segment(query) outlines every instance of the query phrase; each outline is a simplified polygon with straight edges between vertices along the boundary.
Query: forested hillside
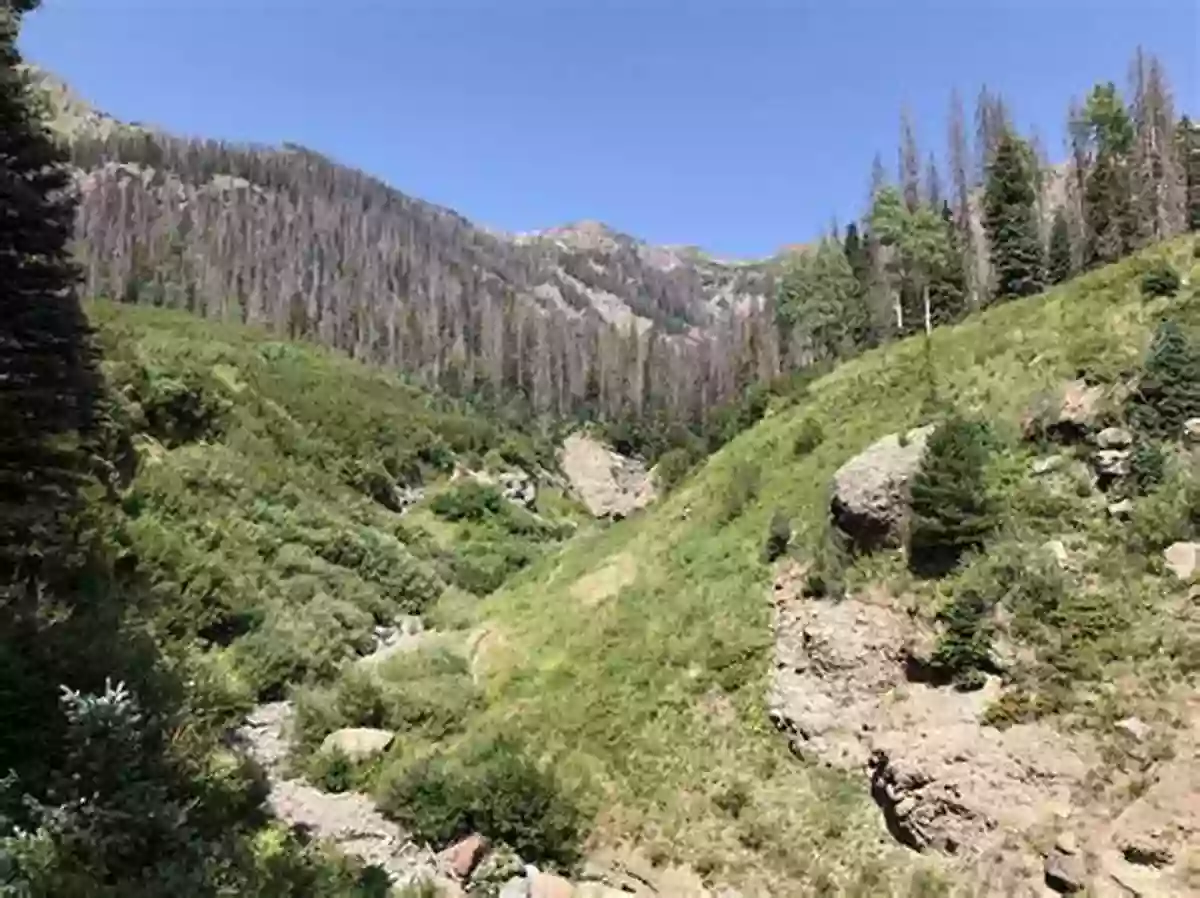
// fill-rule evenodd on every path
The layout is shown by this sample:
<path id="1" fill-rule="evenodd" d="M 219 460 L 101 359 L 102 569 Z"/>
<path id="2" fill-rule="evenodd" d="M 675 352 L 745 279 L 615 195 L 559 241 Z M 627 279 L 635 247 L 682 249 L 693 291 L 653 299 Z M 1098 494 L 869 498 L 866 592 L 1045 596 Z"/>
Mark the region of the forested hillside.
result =
<path id="1" fill-rule="evenodd" d="M 182 138 L 115 122 L 87 108 L 54 80 L 42 77 L 51 110 L 83 175 L 77 241 L 89 294 L 189 309 L 212 317 L 267 325 L 277 333 L 316 340 L 363 359 L 391 364 L 454 393 L 561 417 L 590 416 L 621 423 L 653 452 L 671 423 L 700 432 L 714 410 L 739 399 L 748 389 L 1038 289 L 1184 230 L 1200 215 L 1200 131 L 1176 114 L 1162 65 L 1138 51 L 1127 101 L 1113 84 L 1098 85 L 1068 111 L 1070 142 L 1065 159 L 1051 166 L 1047 147 L 1020 136 L 1016 116 L 1002 97 L 982 89 L 970 129 L 961 99 L 951 99 L 944 152 L 922 151 L 909 116 L 903 116 L 895 178 L 877 156 L 864 217 L 801 251 L 754 263 L 720 263 L 695 250 L 649 246 L 593 222 L 516 237 L 496 234 L 299 146 L 253 147 Z"/>

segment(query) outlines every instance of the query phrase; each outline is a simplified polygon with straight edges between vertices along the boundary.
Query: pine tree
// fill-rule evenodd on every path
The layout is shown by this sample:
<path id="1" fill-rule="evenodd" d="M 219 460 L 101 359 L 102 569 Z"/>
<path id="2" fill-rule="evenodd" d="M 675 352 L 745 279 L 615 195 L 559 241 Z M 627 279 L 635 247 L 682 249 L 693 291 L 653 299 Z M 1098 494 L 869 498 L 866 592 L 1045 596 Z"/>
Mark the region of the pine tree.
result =
<path id="1" fill-rule="evenodd" d="M 941 424 L 929 438 L 921 468 L 911 482 L 912 517 L 909 541 L 909 563 L 912 570 L 922 575 L 939 576 L 952 571 L 965 553 L 981 547 L 995 525 L 995 513 L 983 479 L 989 452 L 983 425 L 954 414 Z"/>
<path id="2" fill-rule="evenodd" d="M 960 243 L 961 237 L 953 211 L 947 201 L 942 204 L 942 223 L 944 234 L 945 250 L 935 271 L 930 286 L 933 322 L 939 325 L 961 320 L 969 310 L 967 270 L 967 255 Z"/>
<path id="3" fill-rule="evenodd" d="M 1184 171 L 1185 189 L 1186 221 L 1187 230 L 1200 232 L 1200 124 L 1194 123 L 1186 115 L 1181 118 L 1176 131 L 1177 155 Z"/>
<path id="4" fill-rule="evenodd" d="M 1050 284 L 1061 284 L 1070 278 L 1073 272 L 1071 238 L 1065 212 L 1061 208 L 1056 211 L 1050 235 L 1048 255 L 1047 279 Z"/>
<path id="5" fill-rule="evenodd" d="M 1044 286 L 1043 255 L 1036 212 L 1037 197 L 1034 187 L 1030 152 L 1026 144 L 1011 133 L 1005 133 L 1000 139 L 989 169 L 984 201 L 984 222 L 989 240 L 997 297 L 1003 299 L 1030 295 L 1039 292 Z"/>
<path id="6" fill-rule="evenodd" d="M 1086 180 L 1084 202 L 1088 236 L 1085 259 L 1089 267 L 1112 262 L 1128 254 L 1136 245 L 1137 223 L 1133 205 L 1131 168 L 1131 155 L 1134 148 L 1135 130 L 1124 103 L 1112 82 L 1094 87 L 1082 113 L 1092 155 L 1092 164 Z"/>
<path id="7" fill-rule="evenodd" d="M 843 245 L 843 251 L 857 284 L 857 290 L 852 307 L 848 313 L 851 345 L 861 351 L 877 344 L 872 318 L 868 304 L 868 294 L 870 289 L 871 265 L 867 241 L 860 237 L 858 226 L 854 221 L 847 225 Z"/>
<path id="8" fill-rule="evenodd" d="M 1200 355 L 1174 321 L 1168 320 L 1162 323 L 1157 330 L 1146 358 L 1136 392 L 1130 398 L 1130 419 L 1138 430 L 1152 437 L 1171 440 L 1179 438 L 1183 424 L 1188 419 L 1200 416 Z"/>

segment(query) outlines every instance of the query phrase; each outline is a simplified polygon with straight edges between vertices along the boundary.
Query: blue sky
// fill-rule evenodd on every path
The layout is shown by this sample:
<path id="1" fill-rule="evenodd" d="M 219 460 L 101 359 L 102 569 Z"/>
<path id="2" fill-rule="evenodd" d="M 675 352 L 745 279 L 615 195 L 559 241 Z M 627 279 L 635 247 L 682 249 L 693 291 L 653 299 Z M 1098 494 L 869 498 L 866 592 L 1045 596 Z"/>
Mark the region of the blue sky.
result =
<path id="1" fill-rule="evenodd" d="M 380 176 L 401 190 L 454 208 L 479 223 L 509 230 L 529 230 L 592 217 L 654 242 L 695 244 L 725 256 L 758 256 L 817 235 L 836 216 L 842 223 L 860 213 L 875 151 L 894 169 L 899 110 L 912 108 L 923 149 L 943 150 L 949 90 L 956 84 L 971 103 L 983 81 L 1007 95 L 1021 127 L 1038 129 L 1054 157 L 1059 155 L 1066 102 L 1099 79 L 1124 81 L 1128 60 L 1138 42 L 1164 59 L 1182 110 L 1200 113 L 1200 4 L 1193 0 L 622 0 L 47 0 L 27 23 L 22 45 L 27 57 L 61 74 L 91 103 L 118 116 L 188 134 L 265 142 L 295 141 Z"/>

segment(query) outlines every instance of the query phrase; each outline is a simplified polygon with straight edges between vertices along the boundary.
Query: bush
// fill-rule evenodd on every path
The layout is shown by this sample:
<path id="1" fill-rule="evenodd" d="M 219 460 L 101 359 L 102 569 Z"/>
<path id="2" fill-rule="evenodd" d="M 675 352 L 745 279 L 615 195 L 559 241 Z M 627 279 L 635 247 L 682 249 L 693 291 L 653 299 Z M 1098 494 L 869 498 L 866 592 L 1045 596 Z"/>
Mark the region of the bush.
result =
<path id="1" fill-rule="evenodd" d="M 1161 448 L 1156 444 L 1148 440 L 1139 440 L 1132 451 L 1129 484 L 1135 495 L 1144 495 L 1162 483 L 1165 475 L 1166 458 Z"/>
<path id="2" fill-rule="evenodd" d="M 791 526 L 790 519 L 782 511 L 776 510 L 773 515 L 770 522 L 764 553 L 765 560 L 769 563 L 773 562 L 786 552 L 791 539 Z"/>
<path id="3" fill-rule="evenodd" d="M 921 468 L 911 483 L 912 509 L 912 525 L 909 542 L 909 565 L 914 572 L 929 576 L 941 576 L 952 570 L 967 551 L 981 547 L 995 525 L 995 510 L 986 488 L 985 475 L 990 439 L 989 431 L 979 423 L 954 415 L 941 424 L 929 438 Z"/>
<path id="4" fill-rule="evenodd" d="M 804 590 L 805 596 L 838 600 L 843 598 L 846 590 L 845 575 L 851 563 L 851 553 L 846 535 L 837 527 L 827 522 L 821 535 L 805 578 Z"/>
<path id="5" fill-rule="evenodd" d="M 472 833 L 479 833 L 496 842 L 504 842 L 528 862 L 568 867 L 578 859 L 584 818 L 577 806 L 566 797 L 556 777 L 527 758 L 522 747 L 508 739 L 496 739 L 458 756 L 439 755 L 417 761 L 384 788 L 380 808 L 417 838 L 441 846 Z"/>
<path id="6" fill-rule="evenodd" d="M 761 472 L 758 465 L 739 460 L 730 468 L 720 490 L 718 501 L 718 519 L 721 524 L 728 524 L 740 516 L 748 505 L 757 498 L 761 482 Z"/>
<path id="7" fill-rule="evenodd" d="M 1174 296 L 1179 290 L 1181 286 L 1181 278 L 1177 271 L 1166 261 L 1160 260 L 1142 275 L 1140 282 L 1140 288 L 1143 296 L 1147 298 L 1168 297 Z"/>
<path id="8" fill-rule="evenodd" d="M 493 486 L 481 483 L 473 479 L 470 479 L 435 496 L 430 505 L 433 512 L 448 521 L 460 521 L 464 520 L 476 522 L 484 520 L 490 516 L 500 514 L 504 508 L 506 501 L 501 493 Z"/>
<path id="9" fill-rule="evenodd" d="M 192 370 L 184 370 L 173 377 L 151 369 L 143 368 L 134 384 L 134 394 L 142 409 L 148 432 L 165 445 L 176 446 L 204 439 L 215 439 L 221 436 L 223 429 L 223 420 L 230 406 L 204 375 Z"/>
<path id="10" fill-rule="evenodd" d="M 797 457 L 806 456 L 816 449 L 824 440 L 823 428 L 817 420 L 810 418 L 805 418 L 800 426 L 793 443 L 793 454 Z"/>
<path id="11" fill-rule="evenodd" d="M 311 782 L 326 792 L 337 794 L 352 790 L 356 784 L 354 764 L 344 752 L 335 748 L 329 751 L 318 753 L 309 765 L 308 774 Z"/>
<path id="12" fill-rule="evenodd" d="M 694 466 L 696 460 L 694 454 L 687 448 L 675 448 L 663 454 L 658 461 L 654 469 L 656 482 L 658 489 L 665 494 L 671 492 L 684 479 Z"/>

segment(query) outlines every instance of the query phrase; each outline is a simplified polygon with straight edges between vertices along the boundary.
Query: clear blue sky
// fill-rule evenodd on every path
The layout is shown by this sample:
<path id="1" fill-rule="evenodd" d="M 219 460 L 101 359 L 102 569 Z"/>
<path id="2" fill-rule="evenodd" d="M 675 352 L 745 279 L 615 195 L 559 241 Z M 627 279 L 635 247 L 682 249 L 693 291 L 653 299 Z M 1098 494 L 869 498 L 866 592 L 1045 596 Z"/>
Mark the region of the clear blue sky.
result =
<path id="1" fill-rule="evenodd" d="M 1139 42 L 1165 60 L 1181 109 L 1200 113 L 1200 3 L 1193 0 L 590 0 L 49 0 L 26 24 L 25 55 L 64 76 L 85 98 L 109 113 L 183 133 L 240 140 L 298 142 L 378 175 L 402 190 L 454 208 L 477 222 L 508 230 L 529 230 L 592 217 L 654 242 L 697 244 L 722 255 L 752 256 L 813 237 L 836 215 L 843 222 L 860 212 L 875 151 L 894 169 L 898 113 L 904 103 L 913 108 L 923 148 L 943 149 L 949 89 L 957 84 L 971 105 L 982 81 L 1007 95 L 1023 128 L 1036 127 L 1058 157 L 1066 102 L 1100 78 L 1124 82 L 1129 57 Z"/>

